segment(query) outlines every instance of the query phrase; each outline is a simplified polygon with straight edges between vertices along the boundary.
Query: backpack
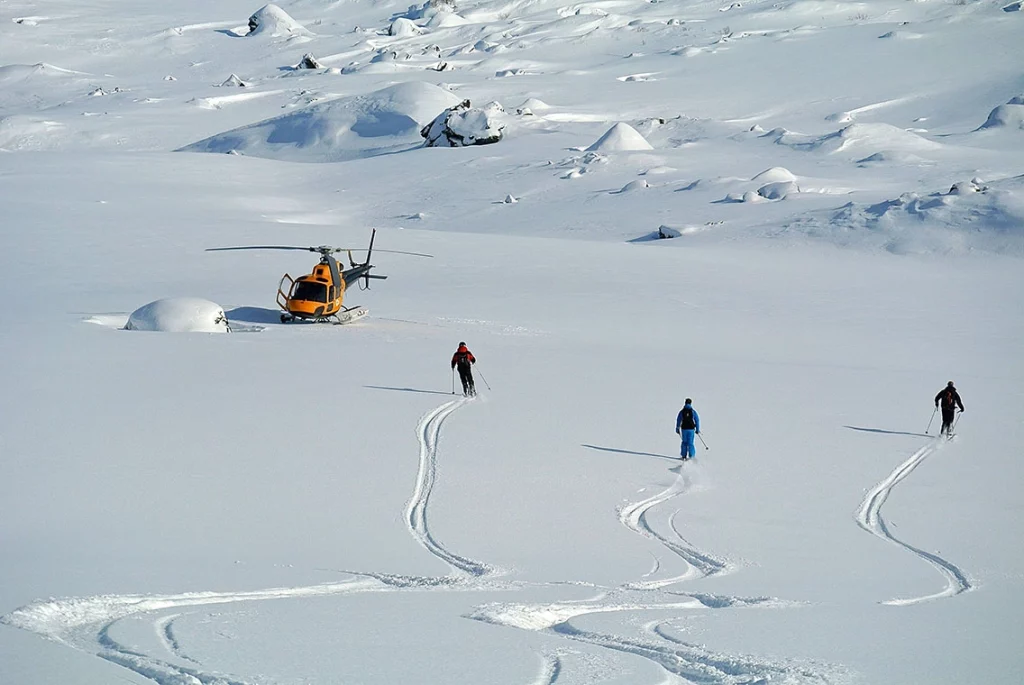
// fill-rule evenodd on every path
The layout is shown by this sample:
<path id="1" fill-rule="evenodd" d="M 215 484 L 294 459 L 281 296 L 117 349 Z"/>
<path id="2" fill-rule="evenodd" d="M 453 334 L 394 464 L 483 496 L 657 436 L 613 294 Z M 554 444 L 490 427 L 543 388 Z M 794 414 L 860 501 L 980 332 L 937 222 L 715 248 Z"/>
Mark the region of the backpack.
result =
<path id="1" fill-rule="evenodd" d="M 696 428 L 693 416 L 693 411 L 692 406 L 688 405 L 682 409 L 681 414 L 680 428 L 684 430 L 691 430 Z"/>
<path id="2" fill-rule="evenodd" d="M 955 392 L 951 389 L 947 389 L 942 399 L 942 406 L 945 408 L 950 408 L 954 407 L 955 403 Z"/>
<path id="3" fill-rule="evenodd" d="M 461 353 L 457 353 L 456 364 L 461 369 L 467 369 L 471 366 L 470 357 L 469 351 Z"/>

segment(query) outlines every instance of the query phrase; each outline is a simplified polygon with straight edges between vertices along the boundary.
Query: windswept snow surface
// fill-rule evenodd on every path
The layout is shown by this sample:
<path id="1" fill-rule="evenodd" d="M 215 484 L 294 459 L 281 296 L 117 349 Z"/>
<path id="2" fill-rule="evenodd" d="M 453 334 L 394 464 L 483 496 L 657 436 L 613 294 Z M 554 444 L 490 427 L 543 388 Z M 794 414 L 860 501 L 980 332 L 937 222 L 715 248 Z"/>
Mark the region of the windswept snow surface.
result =
<path id="1" fill-rule="evenodd" d="M 0 326 L 0 685 L 598 684 L 794 684 L 946 685 L 1023 683 L 1024 517 L 1020 504 L 1024 317 L 1024 133 L 1021 129 L 1020 13 L 995 2 L 860 3 L 454 2 L 135 2 L 129 12 L 95 0 L 0 3 L 0 250 L 7 310 Z M 317 255 L 295 250 L 204 252 L 209 246 L 364 246 L 375 226 L 374 272 L 390 278 L 345 296 L 371 313 L 352 326 L 282 325 L 273 299 L 282 274 L 308 274 Z M 148 335 L 121 330 L 139 306 L 186 293 L 225 313 L 235 335 Z M 418 130 L 455 102 L 509 104 L 499 145 L 426 149 Z M 684 397 L 693 397 L 704 429 L 696 461 L 680 464 L 672 423 Z M 938 439 L 931 398 L 952 378 L 967 404 L 951 443 Z M 461 339 L 477 354 L 477 399 L 462 398 L 447 361 Z M 323 68 L 294 68 L 309 53 Z M 428 260 L 383 250 L 435 254 Z"/>

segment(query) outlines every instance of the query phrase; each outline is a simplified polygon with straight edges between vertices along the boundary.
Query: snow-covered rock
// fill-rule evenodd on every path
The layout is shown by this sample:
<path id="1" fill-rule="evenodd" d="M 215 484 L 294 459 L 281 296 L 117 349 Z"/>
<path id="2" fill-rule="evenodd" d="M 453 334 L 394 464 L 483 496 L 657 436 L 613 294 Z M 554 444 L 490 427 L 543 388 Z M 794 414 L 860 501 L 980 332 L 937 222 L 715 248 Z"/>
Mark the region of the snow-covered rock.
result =
<path id="1" fill-rule="evenodd" d="M 410 5 L 404 16 L 409 19 L 430 19 L 440 14 L 454 14 L 458 11 L 455 0 L 429 0 L 421 5 Z"/>
<path id="2" fill-rule="evenodd" d="M 247 87 L 249 84 L 245 82 L 239 77 L 235 74 L 232 73 L 228 78 L 219 85 L 222 87 Z"/>
<path id="3" fill-rule="evenodd" d="M 426 147 L 455 147 L 496 143 L 503 138 L 505 129 L 504 110 L 499 103 L 493 102 L 482 108 L 473 108 L 469 99 L 447 109 L 421 130 L 421 135 L 425 140 Z"/>
<path id="4" fill-rule="evenodd" d="M 223 333 L 229 331 L 229 323 L 222 306 L 208 300 L 197 298 L 168 298 L 152 302 L 134 311 L 130 316 L 125 326 L 126 330 L 173 332 L 190 332 Z"/>
<path id="5" fill-rule="evenodd" d="M 293 68 L 298 69 L 306 69 L 317 70 L 325 68 L 323 64 L 319 62 L 315 56 L 311 53 L 305 53 L 299 63 Z"/>
<path id="6" fill-rule="evenodd" d="M 631 151 L 644 151 L 653 149 L 649 142 L 641 134 L 628 124 L 620 122 L 613 126 L 594 143 L 586 149 L 587 151 L 604 152 Z"/>
<path id="7" fill-rule="evenodd" d="M 657 234 L 656 238 L 663 239 L 668 239 L 681 237 L 682 231 L 678 228 L 666 225 L 660 225 Z"/>
<path id="8" fill-rule="evenodd" d="M 390 36 L 399 37 L 410 37 L 419 35 L 423 33 L 423 29 L 418 26 L 410 19 L 403 17 L 398 17 L 391 25 L 388 32 Z"/>
<path id="9" fill-rule="evenodd" d="M 778 181 L 763 185 L 757 189 L 757 195 L 770 200 L 779 200 L 784 199 L 788 195 L 799 191 L 797 184 L 793 181 Z"/>
<path id="10" fill-rule="evenodd" d="M 251 15 L 248 21 L 249 31 L 248 36 L 266 35 L 273 37 L 309 37 L 314 35 L 277 5 L 271 3 L 264 6 Z"/>

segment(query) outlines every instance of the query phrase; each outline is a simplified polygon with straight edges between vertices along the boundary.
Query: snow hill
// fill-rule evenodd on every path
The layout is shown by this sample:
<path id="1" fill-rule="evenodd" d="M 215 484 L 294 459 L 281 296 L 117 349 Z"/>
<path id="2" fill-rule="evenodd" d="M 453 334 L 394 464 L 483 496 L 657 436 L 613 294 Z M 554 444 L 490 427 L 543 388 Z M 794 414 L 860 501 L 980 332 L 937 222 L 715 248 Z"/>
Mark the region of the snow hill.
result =
<path id="1" fill-rule="evenodd" d="M 0 1 L 0 281 L 7 296 L 0 345 L 0 685 L 296 685 L 375 684 L 556 685 L 959 685 L 1024 683 L 1021 484 L 1024 203 L 1020 3 L 869 0 L 857 3 L 492 0 L 209 2 Z M 275 298 L 283 276 L 310 273 L 320 245 L 342 246 L 341 264 L 362 263 L 374 228 L 374 281 L 349 285 L 344 304 L 370 310 L 351 325 L 282 324 Z M 681 463 L 673 420 L 688 396 L 702 418 L 696 460 Z M 421 129 L 466 100 L 449 125 L 464 141 L 490 130 L 489 145 L 426 146 Z M 965 404 L 950 441 L 940 437 L 934 394 L 954 379 Z M 464 398 L 449 362 L 460 340 L 475 353 L 477 398 Z"/>

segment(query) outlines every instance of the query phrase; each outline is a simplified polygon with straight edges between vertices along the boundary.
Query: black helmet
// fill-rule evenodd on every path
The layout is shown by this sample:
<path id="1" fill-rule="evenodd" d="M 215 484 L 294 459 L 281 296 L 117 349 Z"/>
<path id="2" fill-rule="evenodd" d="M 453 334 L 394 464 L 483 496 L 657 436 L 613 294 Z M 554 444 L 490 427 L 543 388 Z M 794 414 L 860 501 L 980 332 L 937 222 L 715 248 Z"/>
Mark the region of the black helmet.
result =
<path id="1" fill-rule="evenodd" d="M 691 398 L 686 398 L 684 404 L 688 405 L 692 404 L 692 402 Z"/>
<path id="2" fill-rule="evenodd" d="M 954 382 L 951 380 L 947 382 L 947 387 L 952 387 L 954 386 Z"/>
<path id="3" fill-rule="evenodd" d="M 466 344 L 464 341 L 460 341 L 459 344 L 459 346 L 465 346 Z"/>

